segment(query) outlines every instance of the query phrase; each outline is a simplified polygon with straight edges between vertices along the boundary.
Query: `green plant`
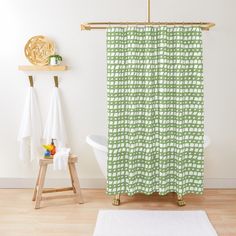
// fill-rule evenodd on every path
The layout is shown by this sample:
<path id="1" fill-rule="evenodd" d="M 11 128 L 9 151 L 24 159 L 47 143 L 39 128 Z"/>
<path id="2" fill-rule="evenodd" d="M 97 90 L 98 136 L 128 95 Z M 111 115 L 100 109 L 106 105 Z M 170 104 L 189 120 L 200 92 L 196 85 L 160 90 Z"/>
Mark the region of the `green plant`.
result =
<path id="1" fill-rule="evenodd" d="M 54 58 L 59 61 L 62 61 L 62 57 L 59 55 L 56 54 L 54 55 L 49 56 L 49 59 Z"/>

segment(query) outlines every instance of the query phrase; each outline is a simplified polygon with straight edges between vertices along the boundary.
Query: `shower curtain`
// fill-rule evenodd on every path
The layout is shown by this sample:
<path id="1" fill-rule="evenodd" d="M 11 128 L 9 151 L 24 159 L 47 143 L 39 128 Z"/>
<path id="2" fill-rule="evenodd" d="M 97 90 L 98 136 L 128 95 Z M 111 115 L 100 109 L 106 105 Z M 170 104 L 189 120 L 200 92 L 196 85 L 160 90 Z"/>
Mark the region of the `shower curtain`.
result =
<path id="1" fill-rule="evenodd" d="M 113 194 L 126 193 L 130 195 L 137 193 L 150 194 L 157 191 L 161 196 L 171 191 L 181 195 L 189 193 L 202 193 L 203 189 L 203 138 L 204 134 L 203 117 L 203 77 L 201 29 L 197 27 L 171 27 L 161 26 L 159 27 L 143 27 L 111 28 L 107 29 L 107 80 L 108 102 L 108 157 L 107 194 Z"/>

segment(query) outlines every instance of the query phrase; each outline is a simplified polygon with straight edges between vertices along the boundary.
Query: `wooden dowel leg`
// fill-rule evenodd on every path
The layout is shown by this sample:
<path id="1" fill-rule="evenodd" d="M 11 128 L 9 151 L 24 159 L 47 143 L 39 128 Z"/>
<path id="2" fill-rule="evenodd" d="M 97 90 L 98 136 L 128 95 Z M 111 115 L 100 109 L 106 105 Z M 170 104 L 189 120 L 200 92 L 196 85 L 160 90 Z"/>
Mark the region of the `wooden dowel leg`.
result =
<path id="1" fill-rule="evenodd" d="M 42 171 L 41 164 L 39 170 L 39 171 L 36 183 L 34 190 L 33 197 L 32 196 L 32 201 L 35 201 L 36 199 L 37 192 L 39 181 L 41 174 L 41 169 Z"/>
<path id="2" fill-rule="evenodd" d="M 38 187 L 36 188 L 38 188 L 37 192 L 36 199 L 35 209 L 39 209 L 40 207 L 40 202 L 42 197 L 42 193 L 44 184 L 45 178 L 47 167 L 47 165 L 42 164 L 41 168 L 42 168 L 40 177 Z M 40 164 L 41 166 L 41 163 Z"/>
<path id="3" fill-rule="evenodd" d="M 80 187 L 80 185 L 76 169 L 75 164 L 76 163 L 69 163 L 71 170 L 73 181 L 76 192 L 76 194 L 75 192 L 77 202 L 81 204 L 84 203 L 81 190 Z"/>
<path id="4" fill-rule="evenodd" d="M 68 161 L 68 165 L 70 176 L 71 182 L 74 194 L 75 192 L 76 194 L 76 190 L 74 186 L 74 182 L 72 174 L 71 165 L 70 161 L 69 163 Z"/>

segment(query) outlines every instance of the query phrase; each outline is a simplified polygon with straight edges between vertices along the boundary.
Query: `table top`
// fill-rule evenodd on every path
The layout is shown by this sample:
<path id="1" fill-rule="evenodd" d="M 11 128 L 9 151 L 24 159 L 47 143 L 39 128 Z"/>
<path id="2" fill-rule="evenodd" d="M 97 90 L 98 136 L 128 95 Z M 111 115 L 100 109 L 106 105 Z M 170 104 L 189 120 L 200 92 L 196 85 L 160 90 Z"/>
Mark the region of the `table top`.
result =
<path id="1" fill-rule="evenodd" d="M 70 154 L 69 159 L 68 157 L 68 162 L 71 163 L 76 163 L 78 161 L 78 157 L 74 154 Z M 53 158 L 45 158 L 44 157 L 40 158 L 40 160 L 41 164 L 43 162 L 45 164 L 49 164 L 53 163 Z"/>

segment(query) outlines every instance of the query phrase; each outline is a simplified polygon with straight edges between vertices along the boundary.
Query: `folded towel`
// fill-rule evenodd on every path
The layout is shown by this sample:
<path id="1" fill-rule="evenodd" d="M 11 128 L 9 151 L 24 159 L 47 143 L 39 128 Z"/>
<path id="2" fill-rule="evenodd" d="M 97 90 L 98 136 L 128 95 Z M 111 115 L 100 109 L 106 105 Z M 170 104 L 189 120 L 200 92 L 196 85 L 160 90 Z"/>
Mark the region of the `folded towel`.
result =
<path id="1" fill-rule="evenodd" d="M 68 148 L 58 148 L 56 154 L 54 155 L 53 162 L 53 166 L 54 170 L 66 170 L 66 168 L 68 164 L 68 159 L 70 151 L 70 149 Z"/>
<path id="2" fill-rule="evenodd" d="M 55 142 L 57 147 L 66 147 L 67 141 L 66 129 L 65 128 L 64 122 L 62 109 L 60 97 L 59 90 L 56 86 L 53 90 L 51 98 L 50 106 L 48 115 L 44 131 L 43 139 L 44 138 L 46 143 L 51 143 L 51 139 L 55 139 L 56 141 Z"/>
<path id="3" fill-rule="evenodd" d="M 18 140 L 20 143 L 20 147 L 19 158 L 22 160 L 29 160 L 30 158 L 31 162 L 34 158 L 40 157 L 42 153 L 41 140 L 42 136 L 42 132 L 41 117 L 36 94 L 34 87 L 30 87 L 28 90 L 25 104 L 22 117 L 20 129 L 19 128 Z"/>

